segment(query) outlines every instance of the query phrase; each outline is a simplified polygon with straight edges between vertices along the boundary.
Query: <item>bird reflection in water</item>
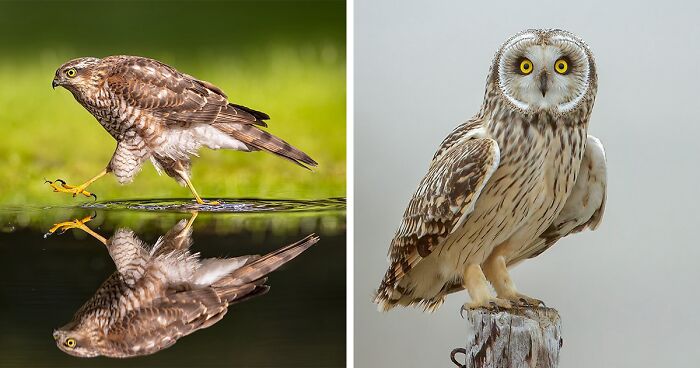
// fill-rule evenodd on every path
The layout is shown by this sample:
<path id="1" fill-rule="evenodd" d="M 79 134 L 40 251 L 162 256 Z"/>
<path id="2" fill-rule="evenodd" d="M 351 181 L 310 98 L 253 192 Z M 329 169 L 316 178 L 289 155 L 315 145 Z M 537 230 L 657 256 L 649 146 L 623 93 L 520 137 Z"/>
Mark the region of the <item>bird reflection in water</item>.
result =
<path id="1" fill-rule="evenodd" d="M 86 231 L 105 245 L 117 269 L 76 313 L 71 322 L 53 332 L 53 336 L 59 349 L 71 355 L 82 357 L 108 356 L 121 358 L 152 354 L 172 345 L 180 338 L 200 329 L 207 328 L 222 319 L 230 305 L 265 293 L 270 287 L 265 284 L 267 275 L 303 252 L 319 240 L 315 233 L 295 243 L 263 256 L 253 255 L 230 258 L 200 258 L 198 253 L 192 253 L 189 249 L 192 243 L 192 224 L 196 217 L 196 213 L 188 220 L 181 220 L 151 247 L 142 241 L 129 229 L 120 229 L 108 240 L 84 225 L 92 218 L 60 223 L 49 230 L 49 234 L 74 228 Z"/>

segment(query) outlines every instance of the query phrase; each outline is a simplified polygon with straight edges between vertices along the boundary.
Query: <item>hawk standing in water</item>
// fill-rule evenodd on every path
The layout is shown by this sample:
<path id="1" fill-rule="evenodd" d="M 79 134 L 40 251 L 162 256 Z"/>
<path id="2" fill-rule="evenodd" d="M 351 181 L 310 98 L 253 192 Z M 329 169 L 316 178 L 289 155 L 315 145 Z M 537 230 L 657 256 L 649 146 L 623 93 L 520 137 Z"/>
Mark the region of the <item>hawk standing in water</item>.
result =
<path id="1" fill-rule="evenodd" d="M 404 214 L 403 220 L 390 246 L 389 257 L 391 263 L 374 299 L 382 311 L 398 305 L 419 305 L 431 311 L 440 306 L 447 294 L 467 288 L 471 301 L 464 308 L 493 307 L 509 308 L 520 303 L 537 305 L 542 302 L 519 293 L 509 275 L 507 268 L 523 260 L 540 254 L 562 237 L 589 227 L 595 229 L 601 221 L 606 197 L 606 167 L 604 150 L 599 140 L 586 134 L 597 88 L 597 75 L 593 56 L 587 45 L 577 36 L 563 30 L 526 30 L 507 40 L 496 54 L 488 76 L 484 102 L 480 111 L 474 118 L 456 128 L 442 143 Z M 497 296 L 491 294 L 487 281 L 494 287 Z"/>
<path id="2" fill-rule="evenodd" d="M 88 196 L 95 195 L 85 190 L 89 185 L 109 172 L 113 173 L 121 184 L 131 182 L 145 160 L 150 159 L 159 172 L 164 172 L 190 189 L 199 204 L 205 203 L 197 193 L 190 180 L 191 157 L 203 146 L 213 149 L 230 149 L 242 151 L 265 150 L 305 167 L 318 165 L 308 155 L 259 127 L 266 127 L 267 114 L 243 106 L 230 103 L 223 91 L 209 82 L 198 80 L 156 60 L 133 56 L 112 56 L 101 59 L 89 57 L 72 60 L 59 67 L 52 82 L 53 87 L 61 86 L 69 90 L 80 104 L 92 114 L 117 142 L 117 147 L 112 158 L 105 169 L 93 178 L 78 186 L 67 185 L 62 179 L 49 183 L 55 191 Z"/>

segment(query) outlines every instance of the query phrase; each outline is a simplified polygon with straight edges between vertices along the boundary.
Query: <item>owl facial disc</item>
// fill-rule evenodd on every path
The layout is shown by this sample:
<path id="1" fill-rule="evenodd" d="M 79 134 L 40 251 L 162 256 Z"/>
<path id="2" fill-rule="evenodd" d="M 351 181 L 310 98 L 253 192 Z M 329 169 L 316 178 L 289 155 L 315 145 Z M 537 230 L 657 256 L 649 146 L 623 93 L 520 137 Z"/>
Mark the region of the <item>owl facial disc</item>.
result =
<path id="1" fill-rule="evenodd" d="M 565 113 L 577 107 L 590 88 L 590 77 L 593 60 L 591 53 L 583 41 L 569 32 L 558 30 L 529 30 L 520 33 L 509 40 L 503 45 L 496 57 L 497 84 L 503 96 L 515 107 L 525 112 L 550 111 L 556 113 Z"/>

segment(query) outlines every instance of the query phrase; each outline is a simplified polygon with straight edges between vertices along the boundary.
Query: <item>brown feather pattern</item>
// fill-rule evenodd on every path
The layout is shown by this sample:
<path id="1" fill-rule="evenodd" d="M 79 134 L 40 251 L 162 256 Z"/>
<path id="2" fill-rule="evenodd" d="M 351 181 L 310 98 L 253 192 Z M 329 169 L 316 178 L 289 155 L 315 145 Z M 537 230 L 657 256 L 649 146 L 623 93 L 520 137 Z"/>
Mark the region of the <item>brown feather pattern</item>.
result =
<path id="1" fill-rule="evenodd" d="M 157 167 L 183 184 L 182 174 L 189 176 L 190 156 L 195 155 L 200 147 L 225 148 L 247 151 L 264 150 L 289 160 L 305 168 L 318 165 L 308 155 L 285 141 L 261 129 L 267 126 L 268 114 L 242 105 L 229 102 L 225 92 L 209 82 L 196 79 L 156 60 L 133 56 L 110 56 L 102 59 L 92 58 L 82 58 L 69 61 L 56 71 L 56 78 L 103 126 L 120 144 L 108 167 L 122 183 L 131 181 L 143 162 L 150 158 Z M 67 79 L 63 72 L 71 68 L 78 70 L 76 77 Z"/>
<path id="2" fill-rule="evenodd" d="M 102 284 L 93 297 L 84 304 L 75 314 L 72 321 L 53 333 L 59 347 L 68 354 L 80 356 L 93 356 L 128 357 L 151 354 L 170 346 L 182 337 L 218 322 L 228 312 L 228 306 L 263 294 L 269 290 L 267 275 L 297 256 L 319 241 L 319 237 L 313 234 L 295 243 L 263 256 L 248 256 L 226 259 L 199 259 L 199 255 L 189 252 L 192 231 L 183 219 L 150 249 L 129 230 L 121 229 L 106 243 L 118 269 Z M 70 348 L 62 344 L 67 338 L 73 338 L 77 342 L 75 347 Z"/>

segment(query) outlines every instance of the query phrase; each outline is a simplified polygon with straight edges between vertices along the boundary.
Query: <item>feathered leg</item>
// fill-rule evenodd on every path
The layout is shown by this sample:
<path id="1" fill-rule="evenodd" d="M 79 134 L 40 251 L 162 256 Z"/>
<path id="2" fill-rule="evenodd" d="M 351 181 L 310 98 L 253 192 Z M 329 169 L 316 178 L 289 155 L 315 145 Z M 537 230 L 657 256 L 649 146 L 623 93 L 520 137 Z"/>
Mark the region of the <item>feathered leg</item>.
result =
<path id="1" fill-rule="evenodd" d="M 509 275 L 506 263 L 506 258 L 503 253 L 506 248 L 504 245 L 500 245 L 493 251 L 483 264 L 483 270 L 486 277 L 494 287 L 498 297 L 518 303 L 537 306 L 544 303 L 540 300 L 528 296 L 518 292 L 516 287 Z"/>
<path id="2" fill-rule="evenodd" d="M 511 308 L 512 304 L 507 300 L 499 298 L 495 298 L 491 295 L 486 278 L 479 264 L 468 264 L 465 271 L 463 279 L 464 286 L 467 290 L 472 302 L 464 304 L 463 309 L 491 308 L 498 307 L 506 309 Z"/>
<path id="3" fill-rule="evenodd" d="M 189 160 L 177 160 L 157 155 L 152 156 L 152 162 L 158 171 L 164 171 L 168 176 L 172 177 L 182 185 L 187 186 L 194 196 L 198 204 L 204 204 L 217 205 L 220 203 L 216 201 L 205 201 L 200 197 L 190 179 L 190 169 L 191 165 Z"/>
<path id="4" fill-rule="evenodd" d="M 118 181 L 122 184 L 132 181 L 134 177 L 141 167 L 142 162 L 149 157 L 150 152 L 141 138 L 136 136 L 123 141 L 119 142 L 111 159 L 106 168 L 94 177 L 82 184 L 77 186 L 69 185 L 64 181 L 60 179 L 53 181 L 45 181 L 57 192 L 72 193 L 74 198 L 78 194 L 82 194 L 89 198 L 91 196 L 97 199 L 95 194 L 85 190 L 89 185 L 110 172 L 114 174 Z"/>

